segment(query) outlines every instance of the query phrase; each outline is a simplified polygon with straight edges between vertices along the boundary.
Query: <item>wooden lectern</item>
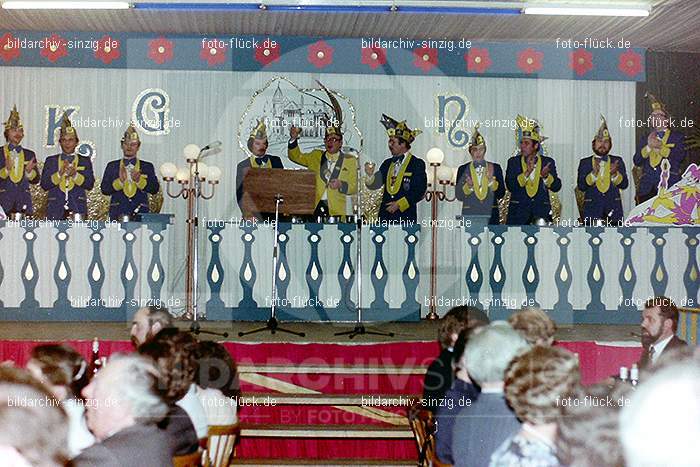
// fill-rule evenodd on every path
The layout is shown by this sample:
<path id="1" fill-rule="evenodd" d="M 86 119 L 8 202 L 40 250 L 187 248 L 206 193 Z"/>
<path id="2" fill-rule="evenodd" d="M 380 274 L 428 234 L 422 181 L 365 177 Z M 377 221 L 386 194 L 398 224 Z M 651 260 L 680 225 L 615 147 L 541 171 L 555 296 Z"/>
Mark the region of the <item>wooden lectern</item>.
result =
<path id="1" fill-rule="evenodd" d="M 301 170 L 270 168 L 251 168 L 244 174 L 243 183 L 242 212 L 244 218 L 249 218 L 258 213 L 275 213 L 276 198 L 279 194 L 283 200 L 280 206 L 280 214 L 285 216 L 300 215 L 312 215 L 315 210 L 316 176 L 314 172 L 307 170 Z"/>

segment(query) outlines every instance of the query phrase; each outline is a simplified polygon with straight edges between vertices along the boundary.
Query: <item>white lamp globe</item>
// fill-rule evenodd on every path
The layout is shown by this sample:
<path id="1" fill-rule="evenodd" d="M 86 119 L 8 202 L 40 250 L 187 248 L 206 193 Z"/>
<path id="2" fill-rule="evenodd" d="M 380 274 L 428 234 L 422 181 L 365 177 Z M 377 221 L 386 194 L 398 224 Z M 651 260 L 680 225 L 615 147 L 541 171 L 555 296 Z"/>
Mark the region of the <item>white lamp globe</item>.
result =
<path id="1" fill-rule="evenodd" d="M 200 147 L 195 144 L 189 144 L 184 147 L 183 151 L 183 155 L 185 159 L 189 162 L 198 159 L 200 152 Z"/>
<path id="2" fill-rule="evenodd" d="M 221 171 L 218 167 L 214 166 L 210 166 L 209 169 L 208 177 L 210 182 L 215 183 L 220 181 L 221 177 Z"/>
<path id="3" fill-rule="evenodd" d="M 176 178 L 178 182 L 188 182 L 190 177 L 190 172 L 189 168 L 179 168 L 177 171 Z"/>
<path id="4" fill-rule="evenodd" d="M 439 181 L 444 183 L 448 183 L 451 181 L 453 174 L 453 170 L 451 167 L 442 165 L 441 166 L 437 168 L 437 177 Z"/>
<path id="5" fill-rule="evenodd" d="M 178 169 L 177 169 L 176 165 L 170 162 L 165 162 L 167 163 L 163 163 L 160 167 L 160 172 L 163 178 L 166 178 L 171 179 L 175 178 Z"/>
<path id="6" fill-rule="evenodd" d="M 208 172 L 209 168 L 206 164 L 202 162 L 198 162 L 196 165 L 192 165 L 191 168 L 192 175 L 196 174 L 195 173 L 195 168 L 196 166 L 199 173 L 199 179 L 202 180 L 206 180 L 208 176 Z"/>
<path id="7" fill-rule="evenodd" d="M 439 148 L 433 146 L 427 153 L 426 157 L 429 163 L 434 164 L 441 164 L 444 159 L 444 155 L 443 151 Z"/>

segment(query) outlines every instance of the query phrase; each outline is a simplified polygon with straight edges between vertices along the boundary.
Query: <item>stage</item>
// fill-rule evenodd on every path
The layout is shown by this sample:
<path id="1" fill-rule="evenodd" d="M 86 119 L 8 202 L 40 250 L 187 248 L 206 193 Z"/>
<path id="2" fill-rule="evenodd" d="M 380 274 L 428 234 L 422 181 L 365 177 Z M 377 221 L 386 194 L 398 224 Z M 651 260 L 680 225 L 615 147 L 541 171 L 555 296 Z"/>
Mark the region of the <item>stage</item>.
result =
<path id="1" fill-rule="evenodd" d="M 220 339 L 238 363 L 243 393 L 239 413 L 242 424 L 242 436 L 237 455 L 245 464 L 262 465 L 269 461 L 254 461 L 273 458 L 300 461 L 304 459 L 361 459 L 367 465 L 409 465 L 417 457 L 415 444 L 405 416 L 407 407 L 421 398 L 424 371 L 440 351 L 436 341 L 437 321 L 424 321 L 416 323 L 383 323 L 372 328 L 395 333 L 395 337 L 359 336 L 352 340 L 333 333 L 353 328 L 353 324 L 288 323 L 290 329 L 307 333 L 304 338 L 265 332 L 239 339 L 237 333 L 257 327 L 260 323 L 242 322 L 201 322 L 203 329 L 229 333 L 229 338 Z M 34 345 L 40 342 L 65 341 L 89 357 L 93 337 L 100 338 L 100 356 L 132 351 L 129 336 L 129 323 L 27 323 L 5 322 L 0 330 L 0 361 L 11 360 L 24 366 Z M 579 354 L 584 384 L 590 384 L 616 373 L 620 365 L 629 366 L 638 360 L 641 349 L 638 340 L 629 333 L 638 332 L 638 325 L 576 325 L 560 327 L 556 335 L 557 344 Z M 186 330 L 188 323 L 179 321 L 179 326 Z"/>

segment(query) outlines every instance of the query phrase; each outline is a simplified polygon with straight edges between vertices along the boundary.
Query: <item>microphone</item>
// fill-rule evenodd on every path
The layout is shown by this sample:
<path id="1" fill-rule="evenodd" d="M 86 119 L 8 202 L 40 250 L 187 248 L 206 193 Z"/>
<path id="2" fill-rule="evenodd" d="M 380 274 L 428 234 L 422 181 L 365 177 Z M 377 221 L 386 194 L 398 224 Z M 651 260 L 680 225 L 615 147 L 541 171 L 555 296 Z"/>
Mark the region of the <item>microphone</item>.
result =
<path id="1" fill-rule="evenodd" d="M 218 148 L 222 145 L 222 142 L 217 140 L 207 145 L 200 150 L 200 153 L 202 153 L 206 151 Z"/>

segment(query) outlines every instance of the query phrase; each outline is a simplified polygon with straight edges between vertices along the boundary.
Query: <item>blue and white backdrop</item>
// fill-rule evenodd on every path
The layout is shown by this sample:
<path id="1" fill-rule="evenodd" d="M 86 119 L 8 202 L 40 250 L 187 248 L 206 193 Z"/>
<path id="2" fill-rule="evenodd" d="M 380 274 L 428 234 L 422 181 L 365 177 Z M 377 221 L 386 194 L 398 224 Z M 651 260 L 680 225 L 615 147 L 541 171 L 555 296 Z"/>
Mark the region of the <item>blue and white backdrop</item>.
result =
<path id="1" fill-rule="evenodd" d="M 447 64 L 423 73 L 407 68 L 416 56 L 412 50 L 394 50 L 380 69 L 344 64 L 336 55 L 337 68 L 320 71 L 311 64 L 299 65 L 299 50 L 292 49 L 273 65 L 236 69 L 236 61 L 223 68 L 205 69 L 176 65 L 160 67 L 146 64 L 124 52 L 115 65 L 101 67 L 82 60 L 44 63 L 26 53 L 15 62 L 1 62 L 0 106 L 4 115 L 16 103 L 25 125 L 25 146 L 36 151 L 41 159 L 59 151 L 55 131 L 62 112 L 70 112 L 87 154 L 92 154 L 97 177 L 110 160 L 121 157 L 119 140 L 130 120 L 143 121 L 141 157 L 154 163 L 181 162 L 183 146 L 223 140 L 222 152 L 208 161 L 224 171 L 215 199 L 201 204 L 206 227 L 202 232 L 201 304 L 211 319 L 265 319 L 270 305 L 270 227 L 242 227 L 230 222 L 240 216 L 235 197 L 235 164 L 246 156 L 238 142 L 239 123 L 253 95 L 278 75 L 303 88 L 314 88 L 316 79 L 347 97 L 355 109 L 355 121 L 363 141 L 360 160 L 380 163 L 388 154 L 385 131 L 378 120 L 384 112 L 422 130 L 411 151 L 422 158 L 430 147 L 442 147 L 447 165 L 455 167 L 467 161 L 465 142 L 474 122 L 479 121 L 488 146 L 487 158 L 503 165 L 515 149 L 513 119 L 518 113 L 540 120 L 562 182 L 562 219 L 578 218 L 573 191 L 578 160 L 590 153 L 590 142 L 604 113 L 613 136 L 613 152 L 622 156 L 631 169 L 635 143 L 633 126 L 626 123 L 635 117 L 635 82 L 644 76 L 624 76 L 614 70 L 616 57 L 600 51 L 594 74 L 582 77 L 567 68 L 567 52 L 549 50 L 542 72 L 528 75 L 511 65 L 478 75 L 445 51 L 439 52 Z M 591 322 L 637 322 L 636 305 L 650 294 L 663 292 L 689 304 L 697 303 L 697 235 L 693 229 L 640 228 L 636 229 L 519 228 L 463 229 L 452 222 L 461 209 L 455 202 L 441 205 L 439 217 L 447 222 L 438 229 L 438 310 L 442 313 L 453 304 L 479 300 L 498 317 L 528 300 L 553 311 L 560 320 Z M 174 224 L 159 223 L 119 225 L 94 223 L 83 226 L 0 226 L 0 307 L 2 319 L 125 319 L 138 305 L 157 298 L 177 311 L 184 307 L 185 203 L 166 198 L 162 212 L 174 214 Z M 356 238 L 351 226 L 282 225 L 281 317 L 305 320 L 353 320 L 357 284 Z M 415 319 L 427 309 L 429 294 L 430 229 L 426 226 L 367 231 L 363 238 L 363 305 L 369 319 Z M 440 125 L 440 118 L 461 119 L 463 127 L 450 129 Z M 429 203 L 421 203 L 418 220 L 429 221 Z M 328 39 L 339 55 L 348 39 Z M 631 207 L 633 189 L 624 194 L 625 210 Z M 296 167 L 280 151 L 286 167 Z M 506 45 L 497 52 L 510 58 Z M 201 37 L 187 39 L 198 45 Z"/>

